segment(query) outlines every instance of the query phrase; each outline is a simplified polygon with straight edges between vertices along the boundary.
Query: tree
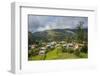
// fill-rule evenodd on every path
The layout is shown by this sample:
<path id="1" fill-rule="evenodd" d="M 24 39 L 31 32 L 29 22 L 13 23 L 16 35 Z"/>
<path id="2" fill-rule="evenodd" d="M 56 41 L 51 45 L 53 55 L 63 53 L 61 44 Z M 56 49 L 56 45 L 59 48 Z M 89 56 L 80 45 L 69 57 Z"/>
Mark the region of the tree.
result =
<path id="1" fill-rule="evenodd" d="M 88 53 L 88 45 L 85 43 L 83 47 L 81 48 L 81 52 Z"/>
<path id="2" fill-rule="evenodd" d="M 33 44 L 33 37 L 31 32 L 28 32 L 28 43 L 29 45 Z"/>
<path id="3" fill-rule="evenodd" d="M 77 40 L 80 44 L 84 39 L 84 31 L 83 26 L 84 22 L 80 21 L 77 28 Z"/>

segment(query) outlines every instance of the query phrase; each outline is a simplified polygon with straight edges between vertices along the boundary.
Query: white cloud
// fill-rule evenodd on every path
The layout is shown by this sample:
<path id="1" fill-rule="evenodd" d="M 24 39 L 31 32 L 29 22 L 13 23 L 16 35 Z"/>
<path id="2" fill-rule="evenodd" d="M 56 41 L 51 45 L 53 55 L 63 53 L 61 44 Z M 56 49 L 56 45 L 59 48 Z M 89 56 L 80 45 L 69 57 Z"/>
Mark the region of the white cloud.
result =
<path id="1" fill-rule="evenodd" d="M 84 23 L 84 25 L 82 26 L 87 27 L 88 23 L 88 18 L 84 17 L 74 17 L 68 16 L 64 17 L 60 16 L 36 16 L 32 15 L 30 16 L 29 17 L 29 26 L 28 24 L 29 27 L 29 31 L 33 32 L 40 31 L 48 30 L 53 29 L 59 29 L 70 28 L 74 28 L 78 26 L 76 25 L 80 22 L 78 21 L 83 21 Z"/>

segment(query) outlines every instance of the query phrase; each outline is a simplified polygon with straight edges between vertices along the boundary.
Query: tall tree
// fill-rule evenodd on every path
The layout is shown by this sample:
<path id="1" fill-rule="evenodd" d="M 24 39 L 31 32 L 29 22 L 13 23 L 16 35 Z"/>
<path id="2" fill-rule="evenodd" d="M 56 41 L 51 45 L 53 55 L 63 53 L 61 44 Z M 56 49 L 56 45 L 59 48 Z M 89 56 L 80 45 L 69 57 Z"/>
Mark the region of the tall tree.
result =
<path id="1" fill-rule="evenodd" d="M 29 46 L 31 44 L 33 44 L 33 37 L 31 32 L 28 32 L 28 42 Z"/>
<path id="2" fill-rule="evenodd" d="M 84 39 L 84 31 L 83 26 L 84 22 L 80 21 L 77 27 L 77 41 L 81 43 Z"/>

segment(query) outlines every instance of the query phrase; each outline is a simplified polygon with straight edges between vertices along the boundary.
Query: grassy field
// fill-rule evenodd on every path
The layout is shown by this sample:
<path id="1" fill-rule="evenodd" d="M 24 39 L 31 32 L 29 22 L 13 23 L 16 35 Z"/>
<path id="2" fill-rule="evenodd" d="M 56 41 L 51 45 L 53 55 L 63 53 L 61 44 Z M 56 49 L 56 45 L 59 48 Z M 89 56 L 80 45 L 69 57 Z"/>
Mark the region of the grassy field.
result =
<path id="1" fill-rule="evenodd" d="M 87 58 L 88 57 L 86 53 L 80 53 L 79 57 L 78 55 L 77 57 L 74 53 L 70 53 L 66 52 L 65 53 L 61 51 L 61 49 L 62 48 L 58 47 L 54 49 L 49 51 L 46 55 L 41 56 L 41 55 L 32 56 L 28 59 L 31 60 L 50 60 L 63 59 L 75 59 L 79 58 L 77 59 L 82 58 Z"/>

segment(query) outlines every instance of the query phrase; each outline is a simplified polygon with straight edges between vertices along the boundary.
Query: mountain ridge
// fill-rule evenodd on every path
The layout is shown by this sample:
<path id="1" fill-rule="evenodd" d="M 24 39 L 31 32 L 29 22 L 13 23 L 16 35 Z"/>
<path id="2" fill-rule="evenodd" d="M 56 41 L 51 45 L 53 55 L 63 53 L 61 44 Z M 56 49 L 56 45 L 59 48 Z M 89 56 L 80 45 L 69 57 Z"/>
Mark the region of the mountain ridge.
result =
<path id="1" fill-rule="evenodd" d="M 77 29 L 52 29 L 50 30 L 40 31 L 32 33 L 32 35 L 33 41 L 37 41 L 35 40 L 40 41 L 59 41 L 64 40 L 70 38 L 75 38 L 77 33 Z M 82 29 L 84 30 L 85 34 L 84 36 L 87 34 L 88 30 L 87 28 Z"/>

